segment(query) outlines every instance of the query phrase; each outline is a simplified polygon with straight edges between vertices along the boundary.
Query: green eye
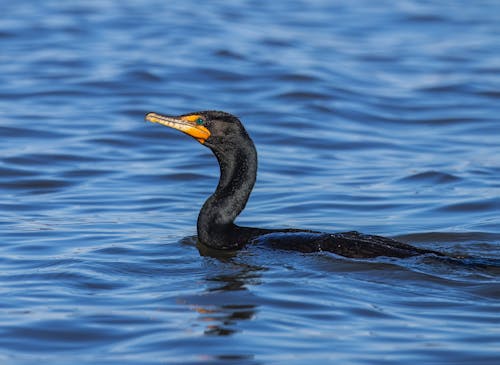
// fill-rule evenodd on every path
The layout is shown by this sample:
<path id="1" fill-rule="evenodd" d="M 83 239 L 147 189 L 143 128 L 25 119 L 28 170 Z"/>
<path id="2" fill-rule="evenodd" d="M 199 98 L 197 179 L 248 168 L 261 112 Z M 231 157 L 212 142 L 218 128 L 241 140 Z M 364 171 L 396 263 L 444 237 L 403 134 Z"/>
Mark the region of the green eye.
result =
<path id="1" fill-rule="evenodd" d="M 196 121 L 197 126 L 198 125 L 200 125 L 204 124 L 204 119 L 200 118 L 199 117 Z"/>

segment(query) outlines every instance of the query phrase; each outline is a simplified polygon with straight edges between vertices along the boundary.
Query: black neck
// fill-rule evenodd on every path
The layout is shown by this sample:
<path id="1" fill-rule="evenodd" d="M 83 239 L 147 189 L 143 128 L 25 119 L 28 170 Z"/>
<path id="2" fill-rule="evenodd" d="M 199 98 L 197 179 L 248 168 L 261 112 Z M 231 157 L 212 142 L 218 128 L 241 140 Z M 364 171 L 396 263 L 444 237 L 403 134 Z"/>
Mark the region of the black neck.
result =
<path id="1" fill-rule="evenodd" d="M 256 180 L 257 166 L 257 154 L 253 143 L 249 137 L 228 145 L 211 147 L 220 165 L 220 179 L 215 192 L 207 199 L 199 213 L 197 226 L 199 240 L 204 244 L 211 247 L 224 249 L 237 248 L 245 242 L 235 242 L 237 235 L 239 228 L 234 223 L 235 219 L 245 207 Z"/>

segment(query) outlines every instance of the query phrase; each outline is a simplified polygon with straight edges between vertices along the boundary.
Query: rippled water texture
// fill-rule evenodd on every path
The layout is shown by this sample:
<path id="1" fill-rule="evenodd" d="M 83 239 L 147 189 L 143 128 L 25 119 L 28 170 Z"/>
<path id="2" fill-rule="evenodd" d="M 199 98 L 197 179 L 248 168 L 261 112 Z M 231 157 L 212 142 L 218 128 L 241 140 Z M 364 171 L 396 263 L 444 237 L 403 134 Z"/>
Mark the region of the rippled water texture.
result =
<path id="1" fill-rule="evenodd" d="M 500 353 L 500 119 L 500 3 L 496 1 L 232 1 L 93 1 L 0 1 L 0 363 L 5 364 L 210 364 L 430 364 L 498 364 Z M 197 248 L 195 224 L 200 205 L 217 184 L 218 168 L 208 149 L 175 131 L 143 121 L 145 112 L 183 113 L 203 109 L 223 109 L 241 117 L 257 145 L 260 161 L 257 185 L 240 223 L 270 227 L 298 227 L 330 231 L 353 230 L 396 237 L 419 246 L 477 258 L 467 264 L 443 262 L 434 258 L 351 260 L 324 253 L 310 255 L 251 247 L 233 255 L 218 254 Z"/>

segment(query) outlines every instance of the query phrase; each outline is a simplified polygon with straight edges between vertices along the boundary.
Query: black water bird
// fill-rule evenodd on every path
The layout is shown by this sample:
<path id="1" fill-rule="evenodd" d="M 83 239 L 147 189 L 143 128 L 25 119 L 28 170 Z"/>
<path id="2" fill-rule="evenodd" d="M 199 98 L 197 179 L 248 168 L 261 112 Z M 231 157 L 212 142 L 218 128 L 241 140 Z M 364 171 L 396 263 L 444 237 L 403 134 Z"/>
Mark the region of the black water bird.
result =
<path id="1" fill-rule="evenodd" d="M 297 229 L 270 229 L 239 226 L 233 222 L 245 207 L 256 180 L 257 168 L 257 153 L 253 142 L 238 118 L 228 113 L 220 111 L 202 111 L 176 116 L 168 116 L 155 113 L 147 113 L 146 120 L 179 130 L 193 137 L 199 142 L 212 150 L 220 166 L 220 178 L 216 190 L 205 202 L 199 213 L 197 224 L 198 239 L 202 244 L 211 248 L 223 250 L 238 250 L 249 244 L 264 244 L 275 248 L 305 252 L 328 251 L 342 256 L 356 258 L 367 258 L 383 256 L 404 258 L 424 254 L 433 254 L 441 256 L 442 254 L 434 251 L 418 248 L 392 239 L 374 235 L 367 235 L 356 232 L 328 233 Z"/>

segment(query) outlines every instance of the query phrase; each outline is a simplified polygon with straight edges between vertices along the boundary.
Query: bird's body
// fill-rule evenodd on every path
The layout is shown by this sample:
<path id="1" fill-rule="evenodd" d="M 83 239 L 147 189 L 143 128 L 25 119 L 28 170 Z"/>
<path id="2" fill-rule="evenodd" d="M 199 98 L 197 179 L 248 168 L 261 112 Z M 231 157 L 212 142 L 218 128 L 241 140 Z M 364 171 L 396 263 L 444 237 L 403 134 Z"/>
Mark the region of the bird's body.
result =
<path id="1" fill-rule="evenodd" d="M 366 258 L 381 256 L 400 257 L 409 257 L 426 253 L 442 255 L 434 251 L 422 249 L 381 236 L 365 235 L 357 232 L 327 233 L 298 229 L 270 229 L 238 226 L 234 221 L 245 207 L 256 180 L 257 168 L 257 154 L 254 144 L 238 118 L 228 113 L 216 111 L 204 111 L 173 117 L 152 113 L 146 116 L 146 120 L 180 130 L 196 139 L 204 145 L 210 148 L 218 160 L 220 168 L 220 178 L 216 190 L 206 201 L 200 211 L 197 223 L 198 240 L 208 247 L 224 250 L 238 250 L 250 244 L 259 244 L 281 249 L 308 252 L 328 251 L 345 257 Z"/>

